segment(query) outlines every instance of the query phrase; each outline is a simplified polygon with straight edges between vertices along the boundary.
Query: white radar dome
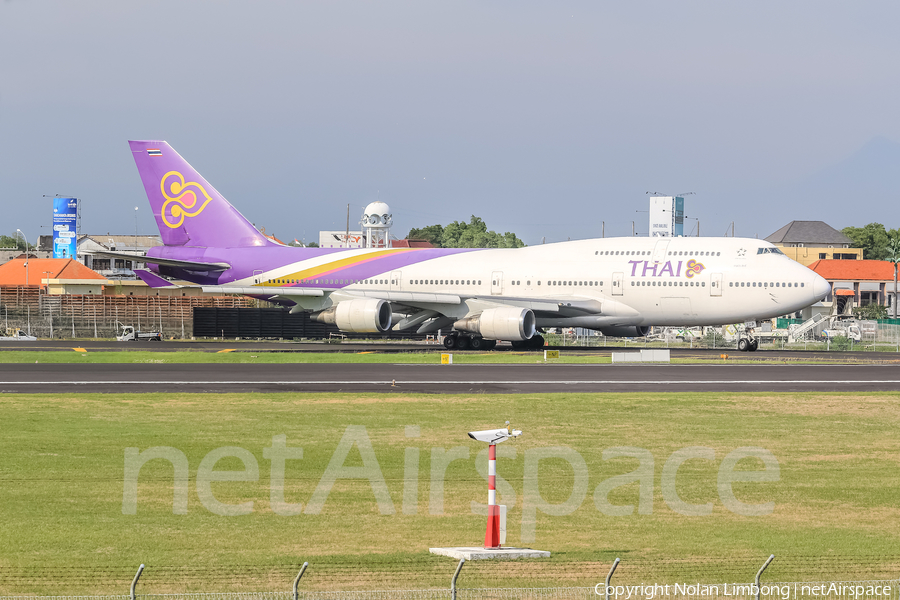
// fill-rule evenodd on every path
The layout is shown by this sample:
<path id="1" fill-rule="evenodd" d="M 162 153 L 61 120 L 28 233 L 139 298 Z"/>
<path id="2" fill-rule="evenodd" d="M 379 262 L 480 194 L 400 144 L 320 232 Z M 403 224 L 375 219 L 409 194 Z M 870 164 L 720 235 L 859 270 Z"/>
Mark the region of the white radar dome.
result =
<path id="1" fill-rule="evenodd" d="M 372 228 L 389 228 L 392 224 L 392 216 L 390 208 L 386 203 L 379 201 L 368 204 L 364 210 L 363 225 Z"/>

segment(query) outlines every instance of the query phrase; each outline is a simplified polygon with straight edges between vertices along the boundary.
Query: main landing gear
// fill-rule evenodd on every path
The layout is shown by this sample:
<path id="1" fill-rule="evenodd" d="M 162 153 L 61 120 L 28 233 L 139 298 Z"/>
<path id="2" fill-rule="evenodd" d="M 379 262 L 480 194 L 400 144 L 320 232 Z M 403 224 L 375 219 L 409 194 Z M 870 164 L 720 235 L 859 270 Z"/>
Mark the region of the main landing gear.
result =
<path id="1" fill-rule="evenodd" d="M 759 340 L 753 333 L 753 329 L 748 329 L 742 334 L 737 343 L 737 349 L 742 352 L 750 352 L 758 350 Z"/>
<path id="2" fill-rule="evenodd" d="M 489 340 L 477 335 L 471 335 L 454 331 L 444 337 L 443 343 L 446 349 L 451 350 L 455 349 L 464 350 L 468 349 L 477 350 L 492 350 L 496 346 L 497 340 Z"/>
<path id="3" fill-rule="evenodd" d="M 470 349 L 473 350 L 491 350 L 495 348 L 498 340 L 489 340 L 480 336 L 454 331 L 444 337 L 443 343 L 446 349 L 451 350 L 455 349 L 462 350 Z M 542 348 L 545 342 L 544 338 L 537 333 L 527 340 L 513 341 L 511 343 L 514 349 L 535 349 Z"/>

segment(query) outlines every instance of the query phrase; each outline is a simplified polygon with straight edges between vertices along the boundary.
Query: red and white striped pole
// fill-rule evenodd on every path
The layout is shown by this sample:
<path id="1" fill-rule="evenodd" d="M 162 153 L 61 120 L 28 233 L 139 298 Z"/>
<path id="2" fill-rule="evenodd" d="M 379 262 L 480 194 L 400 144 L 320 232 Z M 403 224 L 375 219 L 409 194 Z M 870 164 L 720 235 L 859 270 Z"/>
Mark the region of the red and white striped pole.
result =
<path id="1" fill-rule="evenodd" d="M 500 509 L 496 501 L 496 490 L 495 486 L 496 470 L 496 444 L 489 444 L 488 467 L 488 483 L 489 487 L 488 496 L 488 519 L 484 545 L 485 549 L 500 548 Z"/>

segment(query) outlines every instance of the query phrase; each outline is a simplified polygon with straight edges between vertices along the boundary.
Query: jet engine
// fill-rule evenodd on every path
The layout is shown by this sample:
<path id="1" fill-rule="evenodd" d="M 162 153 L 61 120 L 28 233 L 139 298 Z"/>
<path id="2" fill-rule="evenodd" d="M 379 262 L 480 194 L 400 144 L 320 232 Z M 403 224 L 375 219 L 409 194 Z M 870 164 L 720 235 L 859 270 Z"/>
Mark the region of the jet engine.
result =
<path id="1" fill-rule="evenodd" d="M 599 330 L 603 335 L 611 337 L 645 337 L 650 331 L 650 326 L 616 326 L 614 327 L 609 327 L 599 328 Z"/>
<path id="2" fill-rule="evenodd" d="M 532 311 L 528 309 L 515 307 L 500 307 L 485 310 L 478 315 L 462 319 L 454 323 L 454 329 L 478 334 L 487 339 L 513 341 L 519 341 L 529 339 L 535 334 L 535 317 Z"/>
<path id="3" fill-rule="evenodd" d="M 392 310 L 389 302 L 377 299 L 356 299 L 339 302 L 336 306 L 311 316 L 315 321 L 330 324 L 335 324 L 343 331 L 365 333 L 376 333 L 389 330 L 392 324 Z"/>

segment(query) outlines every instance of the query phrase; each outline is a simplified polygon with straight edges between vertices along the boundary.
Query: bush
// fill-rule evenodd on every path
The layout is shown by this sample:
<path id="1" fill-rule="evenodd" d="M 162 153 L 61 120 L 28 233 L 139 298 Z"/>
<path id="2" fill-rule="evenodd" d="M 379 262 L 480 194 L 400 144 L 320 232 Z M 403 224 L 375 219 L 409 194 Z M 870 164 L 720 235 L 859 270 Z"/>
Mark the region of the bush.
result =
<path id="1" fill-rule="evenodd" d="M 837 336 L 832 338 L 831 337 L 830 349 L 836 351 L 847 351 L 852 349 L 852 343 L 851 339 L 845 336 Z"/>
<path id="2" fill-rule="evenodd" d="M 725 341 L 723 335 L 718 331 L 716 329 L 710 328 L 703 337 L 703 341 L 706 346 L 710 348 L 717 347 L 721 347 L 725 345 Z"/>

